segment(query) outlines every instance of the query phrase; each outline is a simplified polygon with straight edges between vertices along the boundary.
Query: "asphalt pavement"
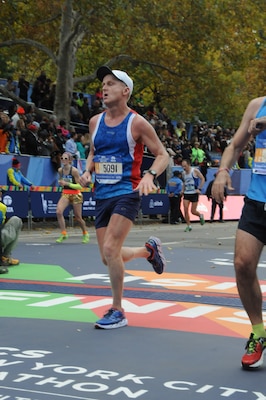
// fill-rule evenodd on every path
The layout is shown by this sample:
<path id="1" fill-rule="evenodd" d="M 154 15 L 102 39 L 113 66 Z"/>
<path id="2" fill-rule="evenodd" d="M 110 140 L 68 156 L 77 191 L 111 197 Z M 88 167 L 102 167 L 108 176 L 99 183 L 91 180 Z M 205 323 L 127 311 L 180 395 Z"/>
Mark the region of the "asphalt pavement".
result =
<path id="1" fill-rule="evenodd" d="M 127 327 L 107 331 L 94 329 L 94 322 L 110 307 L 111 297 L 110 284 L 106 268 L 100 259 L 93 222 L 89 223 L 90 243 L 85 245 L 81 243 L 81 233 L 78 227 L 68 229 L 69 239 L 61 244 L 54 243 L 60 232 L 56 224 L 34 222 L 32 230 L 28 230 L 26 223 L 13 257 L 20 258 L 20 266 L 10 268 L 9 273 L 0 277 L 1 315 L 0 399 L 25 400 L 55 400 L 60 399 L 101 400 L 111 398 L 117 400 L 132 399 L 149 400 L 170 399 L 216 400 L 226 398 L 232 400 L 266 400 L 265 366 L 252 372 L 242 370 L 240 362 L 250 330 L 250 325 L 237 294 L 233 266 L 234 242 L 237 222 L 194 224 L 191 232 L 184 232 L 185 225 L 171 225 L 153 221 L 134 225 L 124 245 L 142 246 L 149 236 L 159 236 L 168 265 L 163 275 L 156 275 L 145 259 L 136 259 L 126 264 L 123 306 L 129 322 Z M 261 258 L 258 271 L 264 293 L 266 289 L 266 255 L 264 250 Z"/>

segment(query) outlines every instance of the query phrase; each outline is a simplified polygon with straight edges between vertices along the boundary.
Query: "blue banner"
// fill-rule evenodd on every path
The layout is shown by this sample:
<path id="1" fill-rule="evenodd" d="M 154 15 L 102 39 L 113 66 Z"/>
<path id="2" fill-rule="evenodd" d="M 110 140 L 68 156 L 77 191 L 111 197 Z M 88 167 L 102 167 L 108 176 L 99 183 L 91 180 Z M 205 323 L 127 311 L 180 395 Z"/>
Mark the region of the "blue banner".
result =
<path id="1" fill-rule="evenodd" d="M 56 218 L 56 210 L 57 204 L 61 196 L 61 192 L 46 192 L 48 191 L 40 192 L 42 191 L 36 192 L 32 191 L 34 192 L 30 192 L 31 207 L 32 213 L 32 217 L 41 218 Z M 95 216 L 95 205 L 96 203 L 94 199 L 94 194 L 91 192 L 82 192 L 83 196 L 82 213 L 83 216 Z M 71 204 L 64 212 L 64 216 L 67 217 L 72 207 L 71 208 Z"/>
<path id="2" fill-rule="evenodd" d="M 56 210 L 57 204 L 61 196 L 61 192 L 30 192 L 31 207 L 32 213 L 32 217 L 41 218 L 52 218 L 56 217 Z M 69 215 L 69 207 L 65 210 L 64 214 L 65 216 Z"/>
<path id="3" fill-rule="evenodd" d="M 164 215 L 168 214 L 169 206 L 169 199 L 167 194 L 159 194 L 155 193 L 147 196 L 142 196 L 141 206 L 142 212 L 142 214 L 146 215 L 159 214 Z"/>
<path id="4" fill-rule="evenodd" d="M 21 218 L 26 218 L 28 217 L 29 207 L 29 196 L 28 191 L 6 191 L 2 197 L 2 202 L 7 206 L 7 210 L 6 217 L 9 218 L 15 215 L 15 216 L 19 216 Z"/>
<path id="5" fill-rule="evenodd" d="M 95 216 L 95 209 L 96 203 L 93 192 L 83 192 L 83 198 L 82 215 L 85 216 Z"/>

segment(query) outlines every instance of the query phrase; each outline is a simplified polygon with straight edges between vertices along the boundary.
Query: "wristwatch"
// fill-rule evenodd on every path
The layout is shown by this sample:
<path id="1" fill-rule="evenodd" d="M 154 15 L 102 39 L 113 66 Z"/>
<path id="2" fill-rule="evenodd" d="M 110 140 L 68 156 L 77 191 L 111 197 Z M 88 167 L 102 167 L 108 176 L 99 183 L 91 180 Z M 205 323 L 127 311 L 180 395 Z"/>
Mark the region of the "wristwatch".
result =
<path id="1" fill-rule="evenodd" d="M 157 174 L 155 170 L 149 169 L 147 172 L 153 176 L 155 179 L 157 176 Z"/>

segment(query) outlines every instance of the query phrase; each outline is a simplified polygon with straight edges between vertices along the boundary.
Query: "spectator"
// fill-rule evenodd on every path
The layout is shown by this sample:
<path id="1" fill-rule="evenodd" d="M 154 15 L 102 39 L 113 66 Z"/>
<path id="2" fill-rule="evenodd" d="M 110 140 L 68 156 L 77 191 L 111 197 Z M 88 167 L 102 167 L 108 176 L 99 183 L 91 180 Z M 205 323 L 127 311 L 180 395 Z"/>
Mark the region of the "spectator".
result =
<path id="1" fill-rule="evenodd" d="M 205 145 L 205 147 L 208 152 L 212 152 L 213 147 L 213 143 L 212 130 L 210 129 L 209 128 L 203 138 L 203 142 Z"/>
<path id="2" fill-rule="evenodd" d="M 30 85 L 30 84 L 27 80 L 26 82 L 25 76 L 26 75 L 22 74 L 19 79 L 18 84 L 19 93 L 19 97 L 23 100 L 27 102 L 28 100 L 28 92 Z"/>
<path id="3" fill-rule="evenodd" d="M 11 257 L 11 254 L 17 243 L 22 226 L 22 220 L 16 216 L 12 216 L 6 223 L 6 213 L 7 207 L 2 201 L 2 196 L 3 192 L 0 187 L 0 234 L 1 256 L 1 262 L 0 273 L 4 273 L 8 272 L 7 266 L 19 265 L 19 260 Z"/>
<path id="4" fill-rule="evenodd" d="M 66 139 L 69 139 L 70 137 L 70 133 L 68 129 L 66 127 L 66 121 L 62 119 L 59 121 L 59 125 L 57 126 L 57 130 L 60 129 L 63 137 Z"/>
<path id="5" fill-rule="evenodd" d="M 64 151 L 63 147 L 61 150 L 58 146 L 57 143 L 58 136 L 52 136 L 52 133 L 50 136 L 50 140 L 52 147 L 51 153 L 50 156 L 52 165 L 56 172 L 60 168 L 61 164 L 61 155 L 62 155 Z"/>
<path id="6" fill-rule="evenodd" d="M 207 170 L 207 162 L 206 155 L 204 151 L 201 147 L 200 143 L 196 141 L 194 144 L 194 146 L 192 149 L 191 164 L 194 166 L 198 166 L 205 180 L 206 180 Z"/>
<path id="7" fill-rule="evenodd" d="M 25 153 L 23 146 L 24 142 L 22 139 L 22 137 L 24 137 L 26 129 L 26 117 L 24 108 L 20 107 L 19 106 L 17 112 L 19 116 L 19 120 L 17 123 L 16 137 L 17 141 L 18 151 L 16 154 L 20 154 L 21 152 Z M 21 149 L 23 148 L 23 152 Z"/>
<path id="8" fill-rule="evenodd" d="M 49 98 L 48 105 L 48 109 L 53 110 L 54 108 L 55 97 L 56 91 L 56 82 L 53 82 L 50 86 Z"/>
<path id="9" fill-rule="evenodd" d="M 13 83 L 13 79 L 10 75 L 7 79 L 7 81 L 5 85 L 5 87 L 9 92 L 13 92 L 15 95 L 16 91 L 16 86 L 14 82 Z"/>
<path id="10" fill-rule="evenodd" d="M 56 135 L 57 131 L 57 127 L 58 123 L 56 115 L 55 116 L 54 114 L 50 116 L 48 121 L 48 125 L 47 129 L 53 136 Z"/>
<path id="11" fill-rule="evenodd" d="M 83 93 L 79 93 L 78 96 L 77 101 L 76 99 L 76 103 L 79 109 L 81 109 L 84 104 L 84 97 Z"/>
<path id="12" fill-rule="evenodd" d="M 20 116 L 18 112 L 18 107 L 14 102 L 9 108 L 9 116 L 11 120 L 11 126 L 9 132 L 8 142 L 7 149 L 8 153 L 20 154 L 19 145 L 19 140 L 17 134 L 17 125 L 20 120 Z"/>
<path id="13" fill-rule="evenodd" d="M 170 224 L 177 224 L 185 220 L 184 219 L 184 218 L 180 208 L 181 203 L 182 193 L 183 182 L 181 178 L 183 174 L 179 171 L 174 171 L 172 178 L 169 179 L 166 186 L 166 192 L 169 198 L 170 208 Z"/>
<path id="14" fill-rule="evenodd" d="M 249 169 L 247 168 L 251 168 L 250 165 L 251 149 L 251 147 L 249 143 L 248 143 L 243 150 L 244 162 L 244 168 Z"/>
<path id="15" fill-rule="evenodd" d="M 53 150 L 53 141 L 51 135 L 47 130 L 43 129 L 44 130 L 40 130 L 38 134 L 38 154 L 41 156 L 50 156 Z"/>
<path id="16" fill-rule="evenodd" d="M 79 158 L 82 159 L 86 159 L 86 149 L 83 144 L 82 141 L 83 134 L 82 136 L 82 134 L 78 134 L 77 137 L 76 142 L 77 150 L 79 153 Z"/>
<path id="17" fill-rule="evenodd" d="M 191 147 L 189 143 L 190 142 L 185 142 L 182 147 L 182 157 L 183 159 L 187 159 L 191 160 Z"/>
<path id="18" fill-rule="evenodd" d="M 82 123 L 82 115 L 77 104 L 75 100 L 72 100 L 70 108 L 70 120 L 73 122 Z"/>
<path id="19" fill-rule="evenodd" d="M 42 108 L 46 108 L 51 109 L 50 99 L 50 95 L 52 82 L 50 78 L 46 78 L 46 79 L 43 86 L 43 93 L 41 99 L 40 105 Z"/>
<path id="20" fill-rule="evenodd" d="M 20 139 L 19 134 L 20 136 L 20 132 L 18 129 L 14 129 L 11 124 L 9 134 L 7 148 L 7 152 L 13 154 L 20 154 Z"/>
<path id="21" fill-rule="evenodd" d="M 219 222 L 222 223 L 224 222 L 223 217 L 223 212 L 224 202 L 222 201 L 218 203 L 212 195 L 212 188 L 214 181 L 214 179 L 213 179 L 208 185 L 205 193 L 208 199 L 208 200 L 212 199 L 212 204 L 211 211 L 210 222 L 211 224 L 214 220 L 214 217 L 217 205 L 218 205 L 219 209 Z M 226 200 L 227 196 L 227 190 L 225 186 L 224 191 L 224 200 Z M 215 178 L 216 178 L 216 174 L 214 174 L 214 178 Z"/>
<path id="22" fill-rule="evenodd" d="M 12 160 L 12 167 L 7 170 L 7 184 L 8 186 L 12 186 L 12 185 L 17 187 L 22 190 L 24 186 L 26 186 L 32 189 L 34 188 L 33 183 L 28 180 L 22 173 L 20 170 L 21 166 L 21 165 L 20 161 L 16 158 L 14 157 Z"/>
<path id="23" fill-rule="evenodd" d="M 97 87 L 96 91 L 95 92 L 95 98 L 98 102 L 99 100 L 99 104 L 102 105 L 103 95 L 101 87 Z"/>
<path id="24" fill-rule="evenodd" d="M 35 115 L 35 109 L 34 105 L 30 105 L 26 108 L 25 109 L 25 121 L 26 125 L 29 124 L 29 123 L 34 121 Z"/>
<path id="25" fill-rule="evenodd" d="M 24 139 L 24 144 L 26 152 L 26 154 L 37 156 L 38 154 L 38 148 L 39 142 L 38 133 L 40 126 L 39 122 L 34 121 L 33 122 L 27 125 L 27 128 L 25 132 Z"/>
<path id="26" fill-rule="evenodd" d="M 90 136 L 88 132 L 84 134 L 83 134 L 81 138 L 81 141 L 85 149 L 86 158 L 87 158 L 90 148 Z"/>
<path id="27" fill-rule="evenodd" d="M 46 102 L 47 98 L 49 98 L 51 80 L 47 78 L 46 73 L 45 71 L 41 71 L 41 73 L 37 79 L 40 82 L 39 87 L 39 107 L 43 107 L 43 102 Z"/>
<path id="28" fill-rule="evenodd" d="M 223 135 L 220 139 L 220 148 L 222 153 L 223 153 L 228 144 L 225 135 Z"/>
<path id="29" fill-rule="evenodd" d="M 9 138 L 11 134 L 12 127 L 11 125 L 9 116 L 5 113 L 4 112 L 0 112 L 0 153 L 4 154 L 4 153 L 8 154 L 8 144 Z"/>
<path id="30" fill-rule="evenodd" d="M 36 107 L 39 107 L 39 105 L 41 98 L 41 88 L 42 84 L 40 80 L 38 79 L 36 79 L 33 85 L 31 97 L 32 102 L 34 103 Z"/>
<path id="31" fill-rule="evenodd" d="M 61 129 L 57 129 L 56 133 L 53 135 L 54 139 L 54 141 L 61 155 L 65 150 L 65 145 L 66 141 L 62 134 L 62 130 Z"/>
<path id="32" fill-rule="evenodd" d="M 66 141 L 65 146 L 65 151 L 71 154 L 73 158 L 79 158 L 79 155 L 76 142 L 78 134 L 77 134 L 75 130 L 73 130 L 70 134 L 70 138 Z"/>
<path id="33" fill-rule="evenodd" d="M 90 113 L 90 118 L 94 117 L 93 116 L 98 114 L 102 112 L 103 110 L 101 101 L 98 99 L 96 99 L 93 103 Z"/>
<path id="34" fill-rule="evenodd" d="M 82 115 L 82 121 L 87 124 L 89 120 L 90 115 L 90 111 L 88 102 L 88 98 L 86 97 L 85 96 L 83 100 L 83 104 L 80 108 L 79 106 L 79 109 Z"/>
<path id="35" fill-rule="evenodd" d="M 193 166 L 197 166 L 202 164 L 205 158 L 205 152 L 200 148 L 200 144 L 197 140 L 194 144 L 194 147 L 192 147 L 191 163 Z"/>
<path id="36" fill-rule="evenodd" d="M 32 102 L 34 103 L 36 107 L 41 107 L 44 100 L 45 98 L 46 100 L 48 95 L 49 97 L 50 89 L 50 80 L 46 78 L 46 74 L 43 70 L 39 76 L 38 76 L 33 85 L 33 87 L 31 97 Z"/>
<path id="37" fill-rule="evenodd" d="M 11 120 L 14 130 L 15 129 L 17 128 L 17 123 L 19 120 L 19 114 L 17 112 L 18 107 L 17 106 L 14 102 L 9 108 L 8 110 L 9 116 Z"/>

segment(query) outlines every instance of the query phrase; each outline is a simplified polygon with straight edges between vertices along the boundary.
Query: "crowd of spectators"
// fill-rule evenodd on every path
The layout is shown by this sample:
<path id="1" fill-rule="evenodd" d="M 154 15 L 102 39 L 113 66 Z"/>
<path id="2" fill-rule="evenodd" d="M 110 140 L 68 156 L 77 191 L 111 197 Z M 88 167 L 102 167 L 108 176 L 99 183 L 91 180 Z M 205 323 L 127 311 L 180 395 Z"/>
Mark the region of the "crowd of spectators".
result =
<path id="1" fill-rule="evenodd" d="M 218 167 L 223 152 L 232 139 L 235 133 L 235 129 L 223 128 L 219 125 L 209 124 L 205 122 L 198 122 L 194 124 L 186 123 L 182 121 L 178 121 L 175 125 L 169 116 L 166 108 L 160 108 L 153 104 L 147 107 L 137 101 L 136 110 L 140 113 L 152 124 L 161 140 L 165 146 L 172 160 L 172 165 L 181 166 L 183 159 L 191 159 L 191 165 L 199 167 L 205 178 L 209 166 Z M 255 147 L 255 143 L 252 137 L 243 151 L 234 167 L 235 169 L 251 168 Z M 149 149 L 145 149 L 148 154 Z"/>
<path id="2" fill-rule="evenodd" d="M 86 158 L 89 150 L 89 135 L 86 129 L 90 118 L 103 110 L 101 87 L 95 91 L 94 101 L 89 108 L 88 99 L 83 93 L 73 93 L 70 110 L 70 119 L 72 124 L 83 124 L 86 128 L 82 133 L 77 133 L 73 126 L 68 128 L 65 120 L 57 121 L 56 115 L 52 114 L 48 117 L 40 118 L 35 114 L 34 105 L 29 106 L 27 110 L 14 104 L 8 109 L 8 118 L 0 113 L 0 153 L 25 154 L 36 156 L 50 156 L 53 164 L 56 169 L 60 166 L 60 155 L 65 151 L 69 151 L 76 158 Z M 165 107 L 161 107 L 158 101 L 146 106 L 141 95 L 132 97 L 129 106 L 138 112 L 152 124 L 170 156 L 170 166 L 181 166 L 182 159 L 190 159 L 193 166 L 198 166 L 205 177 L 209 166 L 218 166 L 222 154 L 234 135 L 235 129 L 225 129 L 218 125 L 214 125 L 203 122 L 192 124 L 179 121 L 174 124 Z M 32 103 L 38 107 L 53 110 L 56 83 L 52 83 L 43 70 L 34 83 L 31 96 Z M 235 168 L 251 168 L 252 159 L 254 154 L 254 142 L 252 138 L 240 156 Z M 25 100 L 29 88 L 29 84 L 22 75 L 19 81 L 19 96 Z M 16 91 L 12 77 L 7 80 L 6 88 L 11 91 Z M 149 149 L 145 148 L 145 152 L 149 155 Z"/>

